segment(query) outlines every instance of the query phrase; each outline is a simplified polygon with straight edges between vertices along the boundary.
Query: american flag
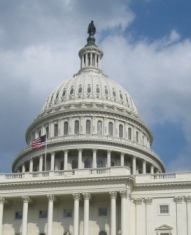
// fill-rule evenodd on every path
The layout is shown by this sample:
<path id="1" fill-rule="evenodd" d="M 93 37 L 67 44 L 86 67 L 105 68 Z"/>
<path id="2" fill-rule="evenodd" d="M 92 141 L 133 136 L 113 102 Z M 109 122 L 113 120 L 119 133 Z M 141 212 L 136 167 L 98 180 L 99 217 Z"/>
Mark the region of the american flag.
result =
<path id="1" fill-rule="evenodd" d="M 31 146 L 32 149 L 36 149 L 40 148 L 46 144 L 46 135 L 45 135 L 43 136 L 42 136 L 32 141 Z"/>

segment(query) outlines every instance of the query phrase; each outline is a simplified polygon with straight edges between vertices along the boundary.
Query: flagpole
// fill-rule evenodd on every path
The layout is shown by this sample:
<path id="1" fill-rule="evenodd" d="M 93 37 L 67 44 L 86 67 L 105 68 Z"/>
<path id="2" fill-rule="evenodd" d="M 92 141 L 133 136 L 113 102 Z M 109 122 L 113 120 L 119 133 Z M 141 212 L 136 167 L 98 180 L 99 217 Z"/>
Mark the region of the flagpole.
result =
<path id="1" fill-rule="evenodd" d="M 45 172 L 47 170 L 46 166 L 47 156 L 47 139 L 46 139 L 45 152 Z"/>

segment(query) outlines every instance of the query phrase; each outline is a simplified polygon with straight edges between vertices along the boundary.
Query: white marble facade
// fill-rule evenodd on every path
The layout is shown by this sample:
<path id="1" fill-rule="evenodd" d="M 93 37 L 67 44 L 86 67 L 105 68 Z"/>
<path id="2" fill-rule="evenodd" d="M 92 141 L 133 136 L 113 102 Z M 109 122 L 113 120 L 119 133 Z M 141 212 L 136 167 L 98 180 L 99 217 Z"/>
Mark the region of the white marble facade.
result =
<path id="1" fill-rule="evenodd" d="M 0 175 L 0 235 L 46 235 L 145 235 L 191 235 L 191 172 L 166 173 L 164 165 L 158 155 L 152 151 L 151 147 L 153 139 L 152 133 L 141 118 L 131 97 L 121 86 L 108 78 L 101 70 L 101 60 L 104 54 L 95 44 L 95 39 L 88 37 L 87 45 L 79 51 L 81 66 L 78 73 L 55 89 L 50 95 L 44 105 L 42 111 L 26 131 L 26 138 L 27 146 L 14 160 L 12 168 L 13 173 Z M 30 147 L 33 140 L 43 135 L 47 135 L 47 146 L 35 150 Z"/>

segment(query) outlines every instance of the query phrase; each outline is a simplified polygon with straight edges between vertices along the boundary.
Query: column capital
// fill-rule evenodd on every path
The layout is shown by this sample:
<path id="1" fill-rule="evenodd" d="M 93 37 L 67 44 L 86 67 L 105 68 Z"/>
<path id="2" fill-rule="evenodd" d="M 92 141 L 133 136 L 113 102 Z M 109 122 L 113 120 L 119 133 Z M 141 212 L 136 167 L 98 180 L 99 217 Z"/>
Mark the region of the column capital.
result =
<path id="1" fill-rule="evenodd" d="M 56 153 L 53 151 L 49 153 L 52 155 L 54 155 Z"/>
<path id="2" fill-rule="evenodd" d="M 136 198 L 133 200 L 134 204 L 139 205 L 141 205 L 143 200 L 142 198 Z"/>
<path id="3" fill-rule="evenodd" d="M 177 204 L 181 204 L 183 201 L 183 197 L 181 196 L 176 197 L 174 198 L 174 202 Z"/>
<path id="4" fill-rule="evenodd" d="M 107 150 L 107 153 L 110 154 L 111 154 L 111 150 Z"/>
<path id="5" fill-rule="evenodd" d="M 94 147 L 93 152 L 97 152 L 97 148 L 96 150 Z"/>
<path id="6" fill-rule="evenodd" d="M 84 200 L 89 200 L 91 198 L 91 194 L 88 192 L 84 193 L 83 194 Z"/>
<path id="7" fill-rule="evenodd" d="M 150 205 L 152 204 L 152 200 L 154 199 L 150 198 L 145 198 L 144 201 L 145 204 Z"/>
<path id="8" fill-rule="evenodd" d="M 185 198 L 186 203 L 191 203 L 191 196 L 188 196 L 186 197 Z"/>
<path id="9" fill-rule="evenodd" d="M 53 194 L 48 194 L 47 197 L 49 201 L 54 201 L 55 197 Z"/>
<path id="10" fill-rule="evenodd" d="M 126 190 L 118 192 L 120 193 L 121 198 L 127 198 L 127 191 Z"/>
<path id="11" fill-rule="evenodd" d="M 80 193 L 74 193 L 72 194 L 74 199 L 75 200 L 80 200 Z"/>
<path id="12" fill-rule="evenodd" d="M 116 199 L 117 195 L 117 192 L 115 191 L 110 191 L 112 192 L 109 192 L 111 200 L 112 199 Z"/>
<path id="13" fill-rule="evenodd" d="M 78 148 L 78 151 L 81 152 L 82 152 L 83 149 L 82 148 Z"/>
<path id="14" fill-rule="evenodd" d="M 120 153 L 122 157 L 123 156 L 126 154 L 123 152 Z"/>
<path id="15" fill-rule="evenodd" d="M 30 197 L 27 195 L 22 195 L 22 199 L 24 203 L 26 203 L 30 201 Z"/>
<path id="16" fill-rule="evenodd" d="M 66 149 L 62 151 L 65 153 L 68 153 L 68 149 Z"/>

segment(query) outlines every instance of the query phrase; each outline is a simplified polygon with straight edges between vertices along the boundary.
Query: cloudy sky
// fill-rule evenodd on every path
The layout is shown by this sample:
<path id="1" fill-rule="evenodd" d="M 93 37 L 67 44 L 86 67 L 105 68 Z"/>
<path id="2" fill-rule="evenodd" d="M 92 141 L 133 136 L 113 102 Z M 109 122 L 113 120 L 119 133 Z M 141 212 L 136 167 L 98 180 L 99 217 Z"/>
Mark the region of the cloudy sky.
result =
<path id="1" fill-rule="evenodd" d="M 135 101 L 141 116 L 152 130 L 154 137 L 153 150 L 158 153 L 166 166 L 167 171 L 191 170 L 191 13 L 191 4 L 190 0 L 181 1 L 177 0 L 99 0 L 95 1 L 91 0 L 16 0 L 0 0 L 0 141 L 0 173 L 11 171 L 12 161 L 22 149 L 26 147 L 25 138 L 25 130 L 41 111 L 44 103 L 50 92 L 61 83 L 70 78 L 79 70 L 80 63 L 77 52 L 86 44 L 87 34 L 87 27 L 90 21 L 94 20 L 97 29 L 96 38 L 96 43 L 104 52 L 102 63 L 102 68 L 105 74 L 126 88 Z"/>

